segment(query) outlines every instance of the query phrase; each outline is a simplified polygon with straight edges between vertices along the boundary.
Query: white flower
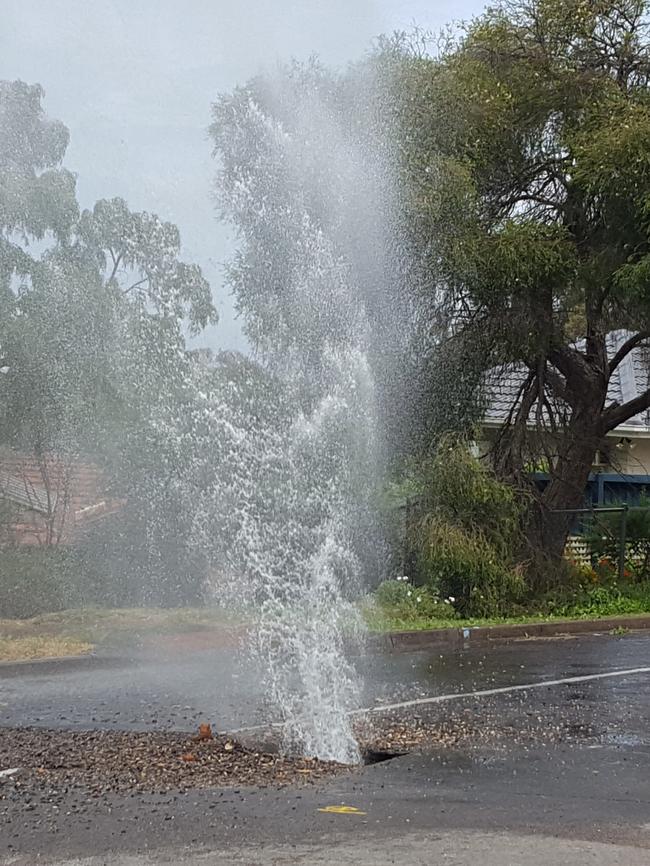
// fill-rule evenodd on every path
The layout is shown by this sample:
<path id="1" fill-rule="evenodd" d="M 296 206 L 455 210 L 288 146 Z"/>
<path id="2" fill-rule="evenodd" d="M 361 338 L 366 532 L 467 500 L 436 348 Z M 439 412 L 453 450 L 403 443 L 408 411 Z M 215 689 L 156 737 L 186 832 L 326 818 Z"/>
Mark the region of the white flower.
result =
<path id="1" fill-rule="evenodd" d="M 416 600 L 418 603 L 422 601 L 421 596 L 417 596 Z"/>
<path id="2" fill-rule="evenodd" d="M 409 597 L 413 594 L 412 593 L 409 589 L 409 591 L 407 591 L 407 597 Z"/>
<path id="3" fill-rule="evenodd" d="M 452 596 L 448 596 L 450 597 L 448 599 L 449 603 L 454 603 L 456 599 Z"/>

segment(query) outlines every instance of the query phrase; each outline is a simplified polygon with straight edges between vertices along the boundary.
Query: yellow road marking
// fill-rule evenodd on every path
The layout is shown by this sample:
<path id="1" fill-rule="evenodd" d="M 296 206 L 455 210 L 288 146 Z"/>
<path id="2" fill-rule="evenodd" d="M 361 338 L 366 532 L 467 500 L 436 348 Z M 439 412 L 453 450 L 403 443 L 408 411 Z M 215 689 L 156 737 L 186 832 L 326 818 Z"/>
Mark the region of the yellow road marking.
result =
<path id="1" fill-rule="evenodd" d="M 323 807 L 318 809 L 319 812 L 338 814 L 343 814 L 366 815 L 366 813 L 352 806 L 340 805 L 330 805 L 332 806 Z"/>

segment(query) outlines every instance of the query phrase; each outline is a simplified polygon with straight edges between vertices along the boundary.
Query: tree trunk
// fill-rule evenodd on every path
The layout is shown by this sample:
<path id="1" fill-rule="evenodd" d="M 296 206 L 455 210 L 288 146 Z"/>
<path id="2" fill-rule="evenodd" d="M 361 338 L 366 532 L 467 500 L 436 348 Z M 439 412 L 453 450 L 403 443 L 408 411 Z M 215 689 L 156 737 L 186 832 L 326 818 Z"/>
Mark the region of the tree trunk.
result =
<path id="1" fill-rule="evenodd" d="M 599 421 L 603 402 L 595 397 L 590 406 L 584 405 L 575 411 L 568 428 L 562 435 L 557 462 L 550 470 L 550 481 L 536 503 L 536 512 L 529 527 L 528 540 L 533 551 L 542 553 L 550 563 L 557 563 L 563 555 L 568 535 L 576 516 L 571 510 L 586 507 L 585 495 L 589 477 L 597 451 L 601 444 L 604 435 Z"/>

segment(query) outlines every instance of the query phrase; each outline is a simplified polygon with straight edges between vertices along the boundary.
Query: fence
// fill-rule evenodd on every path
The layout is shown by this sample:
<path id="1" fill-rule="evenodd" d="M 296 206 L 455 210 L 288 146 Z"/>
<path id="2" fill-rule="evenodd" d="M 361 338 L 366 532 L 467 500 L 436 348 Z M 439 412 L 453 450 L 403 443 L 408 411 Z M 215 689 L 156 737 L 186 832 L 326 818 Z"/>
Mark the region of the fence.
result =
<path id="1" fill-rule="evenodd" d="M 597 567 L 604 559 L 615 568 L 620 580 L 626 579 L 626 570 L 633 570 L 645 578 L 650 577 L 650 506 L 621 504 L 608 506 L 593 506 L 567 510 L 555 510 L 550 513 L 565 514 L 572 516 L 572 525 L 565 550 L 566 558 L 590 567 Z M 417 509 L 417 500 L 413 497 L 398 508 L 401 518 L 401 569 L 403 574 L 411 575 L 415 570 L 414 553 L 408 542 L 408 525 Z"/>
<path id="2" fill-rule="evenodd" d="M 650 508 L 646 506 L 631 506 L 624 504 L 616 506 L 598 506 L 551 512 L 558 514 L 568 514 L 574 518 L 572 527 L 565 550 L 565 555 L 572 560 L 594 567 L 604 561 L 616 568 L 620 580 L 625 579 L 628 570 L 633 569 L 647 574 L 650 567 Z"/>

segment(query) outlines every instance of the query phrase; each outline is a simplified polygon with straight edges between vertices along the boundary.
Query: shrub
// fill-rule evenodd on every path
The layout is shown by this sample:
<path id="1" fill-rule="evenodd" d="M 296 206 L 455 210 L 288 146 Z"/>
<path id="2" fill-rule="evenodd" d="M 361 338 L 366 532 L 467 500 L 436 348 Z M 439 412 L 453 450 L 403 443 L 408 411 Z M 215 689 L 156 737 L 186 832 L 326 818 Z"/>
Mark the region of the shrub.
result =
<path id="1" fill-rule="evenodd" d="M 468 443 L 446 437 L 440 443 L 426 470 L 426 483 L 421 502 L 425 513 L 439 515 L 447 520 L 450 524 L 462 527 L 468 534 L 478 533 L 502 559 L 510 559 L 521 541 L 522 510 L 515 489 L 499 481 L 490 467 L 472 455 Z"/>
<path id="2" fill-rule="evenodd" d="M 375 596 L 377 603 L 384 607 L 391 607 L 407 603 L 409 603 L 412 596 L 412 588 L 408 581 L 400 577 L 383 581 L 377 588 L 375 592 Z"/>
<path id="3" fill-rule="evenodd" d="M 571 594 L 553 595 L 544 599 L 544 606 L 545 612 L 570 618 L 583 618 L 641 613 L 649 609 L 650 598 L 647 590 L 643 593 L 626 588 L 622 589 L 615 584 L 608 586 L 587 586 L 574 590 Z"/>
<path id="4" fill-rule="evenodd" d="M 463 616 L 474 617 L 493 617 L 507 614 L 524 593 L 525 586 L 521 571 L 502 559 L 502 553 L 477 529 L 471 532 L 432 514 L 424 520 L 421 529 L 421 557 L 430 581 L 443 596 L 453 597 L 456 610 Z"/>
<path id="5" fill-rule="evenodd" d="M 0 551 L 0 617 L 13 618 L 28 618 L 42 613 L 53 612 L 90 603 L 94 594 L 83 571 L 83 567 L 74 551 L 62 548 L 14 547 Z"/>
<path id="6" fill-rule="evenodd" d="M 454 597 L 456 609 L 465 617 L 490 617 L 504 615 L 510 612 L 524 592 L 523 566 L 517 563 L 516 555 L 521 546 L 522 507 L 514 490 L 498 480 L 494 472 L 471 454 L 468 443 L 447 438 L 441 441 L 433 457 L 422 465 L 420 494 L 417 509 L 408 528 L 407 546 L 413 551 L 416 581 L 424 583 L 434 595 Z"/>
<path id="7" fill-rule="evenodd" d="M 398 578 L 390 580 L 386 580 L 380 584 L 375 592 L 375 600 L 384 612 L 396 618 L 407 619 L 419 618 L 436 619 L 448 619 L 456 617 L 455 609 L 449 604 L 442 601 L 428 587 L 411 585 L 406 578 Z"/>
<path id="8" fill-rule="evenodd" d="M 650 577 L 650 498 L 642 497 L 639 504 L 640 508 L 630 509 L 625 516 L 626 540 L 626 567 L 629 572 L 629 576 L 644 579 Z M 611 563 L 614 571 L 618 561 L 623 515 L 620 511 L 610 513 L 597 513 L 585 537 L 593 554 L 598 557 L 601 567 L 606 562 Z"/>
<path id="9" fill-rule="evenodd" d="M 0 618 L 28 618 L 39 614 L 86 606 L 133 606 L 144 605 L 171 606 L 191 604 L 201 600 L 202 573 L 190 563 L 179 563 L 178 558 L 156 548 L 157 559 L 144 559 L 142 542 L 135 544 L 132 534 L 124 533 L 122 523 L 102 521 L 96 528 L 89 529 L 80 544 L 74 547 L 11 546 L 0 549 Z"/>

